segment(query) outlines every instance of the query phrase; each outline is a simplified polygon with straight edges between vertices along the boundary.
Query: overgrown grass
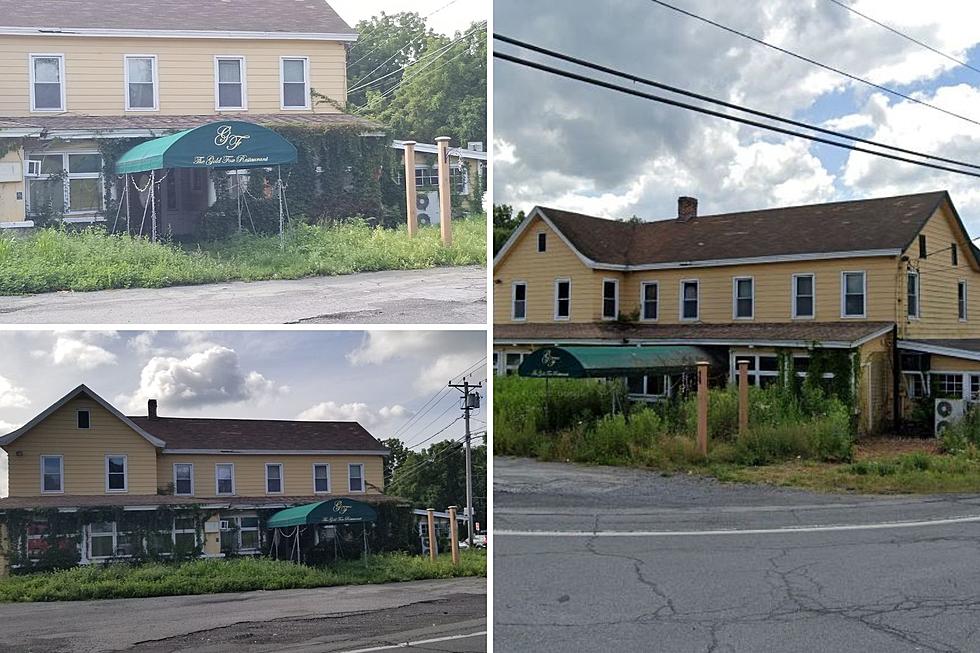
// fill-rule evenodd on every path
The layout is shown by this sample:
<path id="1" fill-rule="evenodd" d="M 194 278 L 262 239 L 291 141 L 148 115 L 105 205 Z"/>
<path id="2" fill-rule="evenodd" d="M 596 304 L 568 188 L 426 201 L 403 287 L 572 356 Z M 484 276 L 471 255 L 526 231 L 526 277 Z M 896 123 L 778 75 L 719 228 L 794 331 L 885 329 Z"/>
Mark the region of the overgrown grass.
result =
<path id="1" fill-rule="evenodd" d="M 229 239 L 186 248 L 172 243 L 150 243 L 147 239 L 108 234 L 94 228 L 77 232 L 48 228 L 24 237 L 0 236 L 0 294 L 19 294 L 65 290 L 86 291 L 112 288 L 157 287 L 239 280 L 248 281 L 297 278 L 396 269 L 421 269 L 435 266 L 486 265 L 486 217 L 476 217 L 453 222 L 453 246 L 442 247 L 438 227 L 423 227 L 415 238 L 409 239 L 405 229 L 374 228 L 359 220 L 328 227 L 299 225 L 286 232 L 285 248 L 281 250 L 278 236 L 237 235 Z"/>
<path id="2" fill-rule="evenodd" d="M 266 559 L 200 560 L 174 565 L 161 564 L 88 566 L 59 571 L 9 577 L 0 581 L 0 602 L 25 602 L 125 598 L 325 587 L 330 586 L 368 584 L 486 575 L 486 552 L 462 550 L 461 565 L 455 568 L 448 555 L 440 556 L 433 562 L 427 557 L 398 553 L 381 554 L 369 557 L 367 566 L 361 561 L 340 562 L 327 567 L 317 568 Z"/>

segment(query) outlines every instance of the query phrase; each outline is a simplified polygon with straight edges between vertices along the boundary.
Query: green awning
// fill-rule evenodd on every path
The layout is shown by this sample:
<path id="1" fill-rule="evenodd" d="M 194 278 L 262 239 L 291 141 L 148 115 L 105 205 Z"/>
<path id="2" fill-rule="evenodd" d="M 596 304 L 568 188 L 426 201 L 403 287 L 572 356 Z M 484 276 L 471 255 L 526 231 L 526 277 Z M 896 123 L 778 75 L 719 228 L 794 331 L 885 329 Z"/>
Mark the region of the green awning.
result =
<path id="1" fill-rule="evenodd" d="M 325 501 L 288 508 L 275 513 L 266 523 L 266 528 L 280 528 L 301 525 L 373 522 L 377 520 L 377 514 L 374 508 L 365 503 L 344 498 Z"/>
<path id="2" fill-rule="evenodd" d="M 253 123 L 230 120 L 212 123 L 145 142 L 130 149 L 116 163 L 115 170 L 117 174 L 136 173 L 169 168 L 242 169 L 292 163 L 297 160 L 297 151 L 294 145 L 272 130 Z"/>
<path id="3" fill-rule="evenodd" d="M 713 362 L 713 357 L 702 348 L 685 345 L 657 345 L 653 346 L 593 346 L 554 347 L 539 349 L 525 357 L 518 370 L 519 376 L 546 378 L 584 378 L 588 377 L 609 378 L 639 375 L 652 372 L 667 373 L 691 370 L 701 361 Z"/>

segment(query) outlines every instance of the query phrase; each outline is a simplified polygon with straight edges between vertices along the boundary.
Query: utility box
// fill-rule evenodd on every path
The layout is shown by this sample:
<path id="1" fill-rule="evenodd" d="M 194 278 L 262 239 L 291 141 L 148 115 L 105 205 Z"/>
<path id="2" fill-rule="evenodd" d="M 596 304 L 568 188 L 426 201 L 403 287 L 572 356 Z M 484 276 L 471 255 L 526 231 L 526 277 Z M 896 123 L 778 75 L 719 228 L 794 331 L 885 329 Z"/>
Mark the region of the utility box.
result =
<path id="1" fill-rule="evenodd" d="M 23 166 L 17 162 L 2 162 L 0 165 L 0 183 L 13 182 L 22 182 L 24 178 L 23 171 Z"/>

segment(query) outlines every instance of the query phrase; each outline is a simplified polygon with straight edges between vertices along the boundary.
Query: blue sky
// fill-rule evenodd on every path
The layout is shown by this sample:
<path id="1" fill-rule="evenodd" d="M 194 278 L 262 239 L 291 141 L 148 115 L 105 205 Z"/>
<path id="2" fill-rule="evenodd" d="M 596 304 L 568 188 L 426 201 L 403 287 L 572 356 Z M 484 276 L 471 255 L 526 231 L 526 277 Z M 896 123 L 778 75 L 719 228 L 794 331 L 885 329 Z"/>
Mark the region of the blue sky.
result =
<path id="1" fill-rule="evenodd" d="M 972 233 L 980 236 L 980 194 L 973 178 L 938 172 L 773 134 L 554 77 L 497 60 L 494 65 L 495 201 L 525 209 L 541 204 L 612 217 L 669 218 L 675 214 L 677 195 L 698 196 L 703 213 L 948 189 Z M 882 92 L 648 2 L 607 0 L 600 19 L 590 1 L 496 0 L 494 7 L 494 31 L 738 104 L 919 151 L 971 161 L 980 160 L 980 126 Z M 764 3 L 720 3 L 709 0 L 675 0 L 677 6 L 866 79 L 980 121 L 980 73 L 958 65 L 826 0 L 769 0 Z M 848 0 L 853 8 L 980 68 L 980 4 L 952 0 L 895 3 L 884 0 Z M 519 54 L 515 48 L 496 43 L 495 49 Z"/>
<path id="2" fill-rule="evenodd" d="M 82 382 L 129 415 L 144 415 L 148 398 L 158 399 L 160 415 L 358 421 L 380 439 L 397 435 L 411 446 L 446 426 L 450 426 L 437 440 L 460 437 L 458 390 L 444 390 L 447 382 L 469 368 L 471 381 L 485 380 L 486 335 L 484 331 L 217 331 L 213 332 L 139 331 L 6 331 L 0 342 L 0 435 L 26 422 Z M 6 493 L 6 460 L 0 460 L 0 497 Z M 423 415 L 414 416 L 432 397 L 438 397 Z M 479 428 L 485 416 L 477 413 L 474 427 Z"/>

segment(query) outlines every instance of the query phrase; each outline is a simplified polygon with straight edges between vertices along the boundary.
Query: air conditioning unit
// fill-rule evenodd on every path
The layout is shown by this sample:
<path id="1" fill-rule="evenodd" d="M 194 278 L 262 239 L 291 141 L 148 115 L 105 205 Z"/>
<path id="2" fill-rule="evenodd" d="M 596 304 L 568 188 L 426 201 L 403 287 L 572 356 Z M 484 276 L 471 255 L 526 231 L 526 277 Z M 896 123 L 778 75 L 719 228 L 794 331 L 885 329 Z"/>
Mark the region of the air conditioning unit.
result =
<path id="1" fill-rule="evenodd" d="M 468 142 L 467 147 L 468 150 L 478 152 L 484 152 L 484 142 L 473 142 Z"/>
<path id="2" fill-rule="evenodd" d="M 965 412 L 966 406 L 965 400 L 961 399 L 935 399 L 935 406 L 934 421 L 935 427 L 935 436 L 940 436 L 945 429 L 951 424 L 962 418 Z"/>
<path id="3" fill-rule="evenodd" d="M 35 178 L 40 176 L 41 172 L 41 160 L 34 160 L 28 159 L 24 161 L 25 167 L 25 177 L 30 177 Z"/>
<path id="4" fill-rule="evenodd" d="M 419 225 L 436 225 L 440 224 L 440 218 L 439 195 L 438 191 L 429 191 L 427 192 L 420 192 L 417 196 L 416 201 L 417 217 Z"/>
<path id="5" fill-rule="evenodd" d="M 229 530 L 232 528 L 229 520 L 220 520 L 220 529 L 223 530 Z"/>

